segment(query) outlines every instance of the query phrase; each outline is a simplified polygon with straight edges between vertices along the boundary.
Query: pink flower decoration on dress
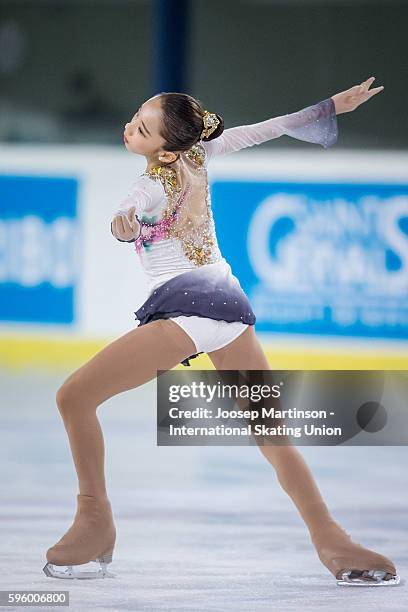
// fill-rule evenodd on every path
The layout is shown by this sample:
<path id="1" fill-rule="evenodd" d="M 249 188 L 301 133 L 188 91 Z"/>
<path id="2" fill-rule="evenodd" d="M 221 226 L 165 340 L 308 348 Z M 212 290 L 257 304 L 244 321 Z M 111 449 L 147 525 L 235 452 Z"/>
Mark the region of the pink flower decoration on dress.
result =
<path id="1" fill-rule="evenodd" d="M 187 187 L 179 199 L 174 210 L 169 217 L 161 219 L 158 223 L 149 223 L 141 219 L 141 233 L 134 243 L 136 252 L 139 253 L 145 248 L 149 248 L 151 244 L 170 237 L 170 230 L 172 226 L 178 218 L 179 210 L 190 190 L 190 185 L 187 185 Z"/>

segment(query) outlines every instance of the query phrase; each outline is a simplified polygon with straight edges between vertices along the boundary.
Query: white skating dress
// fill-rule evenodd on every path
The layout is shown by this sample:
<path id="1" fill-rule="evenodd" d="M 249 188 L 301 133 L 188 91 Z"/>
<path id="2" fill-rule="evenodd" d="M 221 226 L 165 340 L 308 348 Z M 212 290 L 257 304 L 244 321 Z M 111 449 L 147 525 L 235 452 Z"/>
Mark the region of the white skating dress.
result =
<path id="1" fill-rule="evenodd" d="M 174 163 L 157 167 L 139 176 L 133 183 L 127 196 L 116 211 L 123 213 L 134 205 L 141 225 L 141 234 L 133 243 L 148 280 L 148 297 L 135 313 L 140 325 L 159 318 L 172 318 L 187 332 L 195 344 L 197 352 L 183 361 L 183 365 L 190 365 L 188 360 L 203 352 L 209 352 L 227 345 L 251 325 L 255 324 L 256 319 L 248 299 L 219 249 L 211 208 L 211 197 L 208 184 L 207 165 L 214 156 L 227 154 L 285 135 L 329 148 L 337 141 L 338 130 L 334 103 L 331 97 L 294 113 L 268 119 L 258 123 L 225 129 L 221 136 L 208 142 L 201 140 L 190 149 L 182 153 Z"/>

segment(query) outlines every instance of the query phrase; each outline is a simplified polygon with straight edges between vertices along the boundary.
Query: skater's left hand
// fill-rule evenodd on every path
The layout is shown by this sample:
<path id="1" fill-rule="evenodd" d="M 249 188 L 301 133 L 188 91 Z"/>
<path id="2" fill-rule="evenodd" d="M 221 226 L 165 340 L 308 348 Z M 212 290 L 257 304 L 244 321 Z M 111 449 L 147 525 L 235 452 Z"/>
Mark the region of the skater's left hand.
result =
<path id="1" fill-rule="evenodd" d="M 379 86 L 369 91 L 369 88 L 375 79 L 375 77 L 371 77 L 363 82 L 335 95 L 331 96 L 335 104 L 336 114 L 348 112 L 355 110 L 360 105 L 378 93 L 384 90 L 384 86 Z"/>

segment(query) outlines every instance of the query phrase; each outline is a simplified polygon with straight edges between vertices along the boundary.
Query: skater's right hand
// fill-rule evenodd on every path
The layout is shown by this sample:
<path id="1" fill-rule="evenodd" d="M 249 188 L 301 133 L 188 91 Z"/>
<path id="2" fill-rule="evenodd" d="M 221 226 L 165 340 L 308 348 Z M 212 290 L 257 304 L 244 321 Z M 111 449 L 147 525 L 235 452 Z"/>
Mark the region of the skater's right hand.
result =
<path id="1" fill-rule="evenodd" d="M 134 242 L 138 237 L 140 235 L 141 227 L 137 217 L 135 208 L 133 205 L 128 211 L 118 212 L 114 217 L 111 223 L 111 232 L 117 240 L 127 242 Z"/>

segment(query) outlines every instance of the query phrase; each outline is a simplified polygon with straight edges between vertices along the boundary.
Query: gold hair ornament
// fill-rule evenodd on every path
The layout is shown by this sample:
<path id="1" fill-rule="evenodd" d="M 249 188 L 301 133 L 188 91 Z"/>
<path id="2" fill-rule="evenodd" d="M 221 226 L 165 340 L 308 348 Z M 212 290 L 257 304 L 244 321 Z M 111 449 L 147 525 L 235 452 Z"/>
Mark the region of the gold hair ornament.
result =
<path id="1" fill-rule="evenodd" d="M 218 118 L 215 113 L 211 113 L 204 109 L 203 119 L 204 127 L 201 133 L 200 139 L 207 137 L 215 131 L 220 123 Z"/>

